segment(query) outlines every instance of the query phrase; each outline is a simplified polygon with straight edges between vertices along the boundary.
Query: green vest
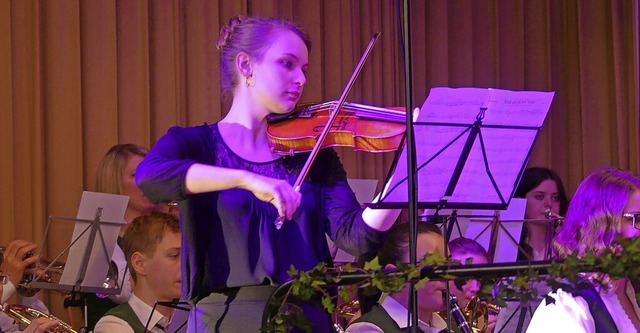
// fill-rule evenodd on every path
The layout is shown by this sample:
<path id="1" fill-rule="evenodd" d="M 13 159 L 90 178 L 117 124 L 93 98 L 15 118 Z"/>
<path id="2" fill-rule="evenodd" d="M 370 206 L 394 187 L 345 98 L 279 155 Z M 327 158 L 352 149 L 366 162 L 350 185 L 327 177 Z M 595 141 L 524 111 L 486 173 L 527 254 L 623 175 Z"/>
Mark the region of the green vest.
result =
<path id="1" fill-rule="evenodd" d="M 353 323 L 362 322 L 366 322 L 374 324 L 381 329 L 386 333 L 396 333 L 407 332 L 407 329 L 403 329 L 399 327 L 395 321 L 391 318 L 381 305 L 374 305 L 371 310 L 353 321 Z"/>
<path id="2" fill-rule="evenodd" d="M 105 315 L 111 315 L 119 318 L 127 322 L 131 327 L 135 333 L 146 333 L 147 331 L 144 326 L 128 303 L 124 303 L 117 306 L 109 310 Z"/>
<path id="3" fill-rule="evenodd" d="M 397 333 L 408 332 L 408 328 L 400 328 L 398 324 L 394 321 L 384 309 L 381 305 L 378 304 L 372 307 L 371 311 L 369 311 L 353 321 L 353 323 L 360 322 L 366 322 L 374 324 L 381 329 L 386 333 Z M 451 332 L 459 333 L 460 331 L 457 327 L 453 327 Z M 447 329 L 445 329 L 439 332 L 447 332 Z M 418 331 L 421 332 L 421 331 L 418 327 Z"/>

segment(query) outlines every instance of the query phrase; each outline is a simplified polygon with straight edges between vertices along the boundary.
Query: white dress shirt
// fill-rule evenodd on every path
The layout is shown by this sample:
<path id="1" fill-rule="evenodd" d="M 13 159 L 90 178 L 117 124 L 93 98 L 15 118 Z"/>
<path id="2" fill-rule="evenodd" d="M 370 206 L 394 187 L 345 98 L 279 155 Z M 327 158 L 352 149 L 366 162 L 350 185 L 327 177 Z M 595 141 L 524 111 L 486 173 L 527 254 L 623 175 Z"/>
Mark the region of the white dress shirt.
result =
<path id="1" fill-rule="evenodd" d="M 134 312 L 139 320 L 144 325 L 149 321 L 147 328 L 150 332 L 157 333 L 162 333 L 167 330 L 159 327 L 160 326 L 166 328 L 169 323 L 169 319 L 156 310 L 154 311 L 150 320 L 149 317 L 153 309 L 153 307 L 145 303 L 137 297 L 134 292 L 131 296 L 128 302 Z M 101 318 L 96 325 L 93 332 L 96 333 L 135 333 L 129 323 L 118 317 L 110 315 L 106 315 Z"/>
<path id="2" fill-rule="evenodd" d="M 409 326 L 408 317 L 408 310 L 401 304 L 391 297 L 386 297 L 381 305 L 387 313 L 396 323 L 401 328 L 406 328 Z M 429 325 L 422 320 L 418 320 L 418 326 L 424 333 L 435 333 L 439 332 L 447 327 L 447 324 L 437 313 L 433 312 L 430 319 L 431 325 Z M 382 329 L 373 323 L 367 322 L 357 322 L 348 326 L 345 333 L 384 333 Z"/>
<path id="3" fill-rule="evenodd" d="M 556 300 L 555 302 L 547 305 L 545 300 L 539 305 L 532 318 L 527 331 L 529 333 L 573 332 L 578 333 L 595 333 L 595 322 L 589 310 L 587 301 L 580 297 L 575 297 L 570 293 L 558 288 L 558 291 L 547 294 Z M 615 293 L 601 291 L 600 295 L 616 326 L 619 332 L 630 333 L 636 333 L 637 331 L 630 319 L 623 309 Z M 635 301 L 635 292 L 631 283 L 626 283 L 625 290 L 625 294 L 632 302 L 636 315 L 640 316 L 640 309 Z"/>

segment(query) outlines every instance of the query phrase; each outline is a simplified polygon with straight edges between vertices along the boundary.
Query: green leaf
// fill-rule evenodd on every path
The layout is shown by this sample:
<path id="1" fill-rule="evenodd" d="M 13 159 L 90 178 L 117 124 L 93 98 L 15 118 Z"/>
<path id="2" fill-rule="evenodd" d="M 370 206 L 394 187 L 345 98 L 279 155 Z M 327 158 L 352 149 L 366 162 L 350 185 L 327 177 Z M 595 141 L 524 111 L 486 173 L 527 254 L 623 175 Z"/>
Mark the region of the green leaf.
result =
<path id="1" fill-rule="evenodd" d="M 288 275 L 291 277 L 294 277 L 298 275 L 298 270 L 293 266 L 295 265 L 291 265 L 288 271 Z"/>
<path id="2" fill-rule="evenodd" d="M 322 300 L 322 304 L 324 308 L 325 309 L 326 309 L 328 313 L 333 313 L 335 309 L 335 305 L 333 301 L 330 297 L 323 297 Z"/>
<path id="3" fill-rule="evenodd" d="M 364 270 L 367 271 L 376 271 L 381 269 L 381 267 L 379 263 L 378 257 L 375 257 L 374 259 L 368 262 L 365 262 L 364 266 Z"/>

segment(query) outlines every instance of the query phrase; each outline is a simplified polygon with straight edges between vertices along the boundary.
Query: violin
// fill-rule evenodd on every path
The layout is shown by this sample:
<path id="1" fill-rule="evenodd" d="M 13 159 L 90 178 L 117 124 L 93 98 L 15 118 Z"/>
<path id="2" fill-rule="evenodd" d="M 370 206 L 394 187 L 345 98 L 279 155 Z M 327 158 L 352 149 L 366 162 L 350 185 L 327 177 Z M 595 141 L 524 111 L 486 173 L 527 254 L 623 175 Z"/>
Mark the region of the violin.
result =
<path id="1" fill-rule="evenodd" d="M 387 152 L 397 150 L 401 143 L 406 129 L 406 116 L 403 108 L 399 110 L 345 102 L 340 110 L 334 110 L 337 106 L 337 100 L 318 104 L 304 104 L 299 106 L 291 113 L 284 115 L 271 115 L 267 118 L 269 122 L 267 133 L 273 151 L 282 155 L 291 155 L 301 152 L 310 152 L 318 143 L 318 137 L 325 128 L 333 111 L 338 113 L 325 139 L 321 144 L 321 148 L 339 146 L 348 146 L 357 151 L 378 152 Z"/>
<path id="2" fill-rule="evenodd" d="M 315 137 L 315 141 L 311 139 L 316 144 L 306 145 L 312 147 L 308 157 L 297 178 L 293 186 L 295 191 L 300 191 L 303 182 L 307 175 L 309 170 L 319 151 L 327 141 L 331 130 L 338 128 L 346 128 L 350 126 L 335 125 L 340 116 L 344 115 L 340 120 L 344 121 L 354 117 L 348 115 L 347 111 L 342 111 L 345 105 L 345 101 L 348 94 L 372 48 L 381 33 L 377 31 L 372 38 L 363 55 L 357 65 L 346 87 L 338 101 L 331 107 L 329 111 L 323 114 L 328 114 L 328 117 L 322 117 L 322 113 L 318 112 L 310 112 L 318 119 L 327 118 L 322 126 L 320 126 L 321 131 Z M 274 223 L 276 229 L 280 229 L 285 221 L 285 217 L 279 216 Z M 335 145 L 338 141 L 338 136 L 334 136 L 334 142 L 329 141 L 328 145 Z M 311 131 L 318 129 L 317 124 L 311 127 Z M 292 153 L 294 148 L 288 148 L 288 153 Z M 297 146 L 303 146 L 301 143 Z M 315 118 L 312 115 L 311 119 Z"/>

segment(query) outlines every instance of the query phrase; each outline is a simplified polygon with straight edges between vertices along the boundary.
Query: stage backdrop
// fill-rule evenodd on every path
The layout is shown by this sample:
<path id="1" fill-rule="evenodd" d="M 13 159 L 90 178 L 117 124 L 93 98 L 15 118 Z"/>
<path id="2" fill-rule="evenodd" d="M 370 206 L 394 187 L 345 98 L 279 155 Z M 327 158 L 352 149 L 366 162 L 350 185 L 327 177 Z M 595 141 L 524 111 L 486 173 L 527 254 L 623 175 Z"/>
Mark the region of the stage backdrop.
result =
<path id="1" fill-rule="evenodd" d="M 187 126 L 216 122 L 224 115 L 228 104 L 219 98 L 218 55 L 213 45 L 219 30 L 233 15 L 244 14 L 282 17 L 297 20 L 313 38 L 307 85 L 302 100 L 318 102 L 337 99 L 369 39 L 377 30 L 383 34 L 347 101 L 384 106 L 405 106 L 404 81 L 396 1 L 282 0 L 169 1 L 59 0 L 54 1 L 0 0 L 0 245 L 17 238 L 41 242 L 48 215 L 75 217 L 82 190 L 93 190 L 97 163 L 109 147 L 117 143 L 134 143 L 149 147 L 172 125 Z M 411 13 L 413 104 L 420 107 L 431 87 L 493 87 L 502 89 L 556 91 L 555 98 L 529 164 L 550 167 L 558 171 L 571 194 L 584 176 L 600 166 L 611 165 L 639 173 L 638 0 L 605 0 L 527 1 L 522 0 L 430 1 L 412 1 Z M 394 154 L 375 155 L 339 149 L 350 178 L 384 178 Z M 79 326 L 81 321 L 78 315 L 69 318 L 57 293 L 45 293 L 52 313 Z M 56 235 L 50 237 L 48 250 L 54 252 L 65 247 Z"/>

